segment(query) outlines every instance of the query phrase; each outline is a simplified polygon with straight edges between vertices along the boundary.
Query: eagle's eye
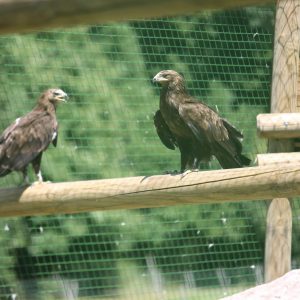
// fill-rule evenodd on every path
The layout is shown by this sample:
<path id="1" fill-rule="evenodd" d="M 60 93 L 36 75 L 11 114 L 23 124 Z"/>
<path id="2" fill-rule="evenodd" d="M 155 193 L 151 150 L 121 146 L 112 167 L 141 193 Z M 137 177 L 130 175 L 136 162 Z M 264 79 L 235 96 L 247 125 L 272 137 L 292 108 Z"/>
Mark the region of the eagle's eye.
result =
<path id="1" fill-rule="evenodd" d="M 56 91 L 52 93 L 55 95 L 53 96 L 57 96 L 61 94 L 57 91 Z"/>

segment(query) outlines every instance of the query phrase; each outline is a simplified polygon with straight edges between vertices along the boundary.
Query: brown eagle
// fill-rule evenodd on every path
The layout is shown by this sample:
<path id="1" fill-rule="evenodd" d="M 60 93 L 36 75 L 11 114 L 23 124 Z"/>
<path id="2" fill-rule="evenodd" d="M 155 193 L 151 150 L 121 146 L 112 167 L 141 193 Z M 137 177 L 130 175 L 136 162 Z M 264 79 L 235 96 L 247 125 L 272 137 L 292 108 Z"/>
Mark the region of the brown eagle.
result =
<path id="1" fill-rule="evenodd" d="M 42 182 L 43 180 L 40 168 L 43 151 L 45 151 L 51 142 L 56 146 L 58 133 L 58 125 L 56 117 L 56 107 L 59 102 L 65 102 L 68 97 L 66 93 L 60 89 L 47 89 L 40 97 L 35 108 L 30 112 L 22 117 L 18 118 L 8 127 L 4 131 L 0 137 L 0 177 L 8 174 L 13 171 L 22 171 L 25 185 L 29 183 L 27 172 L 28 165 L 31 163 L 39 182 Z"/>
<path id="2" fill-rule="evenodd" d="M 242 146 L 241 142 L 243 137 L 242 133 L 238 130 L 226 120 L 222 118 L 213 110 L 203 103 L 197 100 L 188 94 L 183 77 L 175 71 L 171 70 L 162 70 L 153 78 L 153 82 L 158 82 L 162 87 L 160 95 L 160 108 L 156 113 L 154 117 L 154 122 L 159 138 L 166 147 L 174 150 L 177 146 L 181 153 L 181 172 L 190 169 L 194 169 L 198 168 L 200 162 L 208 162 L 213 155 L 217 158 L 222 168 L 237 168 L 249 165 L 251 161 L 246 156 L 242 155 Z"/>

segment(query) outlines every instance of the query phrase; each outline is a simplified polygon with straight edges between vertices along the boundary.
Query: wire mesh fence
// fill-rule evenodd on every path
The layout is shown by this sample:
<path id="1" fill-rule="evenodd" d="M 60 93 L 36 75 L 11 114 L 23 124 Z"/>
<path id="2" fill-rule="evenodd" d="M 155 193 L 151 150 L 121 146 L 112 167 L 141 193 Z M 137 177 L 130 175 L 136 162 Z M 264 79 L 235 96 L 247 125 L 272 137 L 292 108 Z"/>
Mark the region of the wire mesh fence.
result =
<path id="1" fill-rule="evenodd" d="M 214 299 L 246 287 L 250 284 L 262 282 L 262 268 L 261 263 L 262 253 L 261 244 L 253 223 L 253 216 L 256 215 L 256 222 L 263 221 L 263 216 L 257 216 L 256 208 L 249 203 L 239 204 L 230 204 L 222 205 L 222 211 L 217 205 L 158 209 L 111 212 L 61 216 L 27 218 L 7 220 L 3 227 L 2 242 L 7 245 L 5 250 L 10 252 L 1 254 L 2 259 L 6 258 L 6 262 L 1 264 L 3 280 L 2 287 L 3 298 L 16 293 L 22 299 L 64 299 L 64 294 L 69 293 L 74 296 L 65 299 L 74 299 L 79 294 L 80 298 L 94 297 L 98 299 Z"/>
<path id="2" fill-rule="evenodd" d="M 183 73 L 190 93 L 208 104 L 244 132 L 244 153 L 253 159 L 255 155 L 266 151 L 266 143 L 256 137 L 256 114 L 269 111 L 274 21 L 274 7 L 251 7 L 237 10 L 198 13 L 194 15 L 150 20 L 134 20 L 125 23 L 98 25 L 34 33 L 26 35 L 2 36 L 0 40 L 0 78 L 1 130 L 18 117 L 32 108 L 40 92 L 49 87 L 60 87 L 70 95 L 69 103 L 58 108 L 59 136 L 57 148 L 50 147 L 44 156 L 42 167 L 45 179 L 53 182 L 161 174 L 168 170 L 179 169 L 179 152 L 165 149 L 154 132 L 153 115 L 158 107 L 159 89 L 151 84 L 152 77 L 161 69 L 173 69 Z M 0 299 L 216 299 L 262 282 L 262 272 L 265 212 L 265 202 L 246 202 L 211 205 L 199 205 L 53 216 L 0 219 L 0 239 L 3 246 L 0 250 Z M 0 180 L 1 188 L 20 184 L 20 175 L 12 174 Z M 221 168 L 215 160 L 202 168 L 214 169 Z M 295 220 L 297 224 L 297 202 L 295 202 Z M 294 248 L 295 264 L 298 250 Z"/>

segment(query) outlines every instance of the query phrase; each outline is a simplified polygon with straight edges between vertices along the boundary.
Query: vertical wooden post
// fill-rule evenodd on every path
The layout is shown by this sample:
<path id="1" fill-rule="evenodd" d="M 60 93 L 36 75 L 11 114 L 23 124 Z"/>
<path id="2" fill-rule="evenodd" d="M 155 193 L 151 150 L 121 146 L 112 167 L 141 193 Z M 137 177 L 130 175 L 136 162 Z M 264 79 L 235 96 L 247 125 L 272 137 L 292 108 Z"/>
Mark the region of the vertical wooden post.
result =
<path id="1" fill-rule="evenodd" d="M 271 111 L 272 113 L 291 112 L 297 112 L 297 99 L 299 56 L 299 28 L 298 24 L 300 0 L 278 0 L 277 5 L 275 29 L 274 46 L 273 71 L 272 77 Z"/>
<path id="2" fill-rule="evenodd" d="M 272 76 L 271 113 L 283 113 L 296 112 L 300 111 L 300 103 L 297 102 L 298 90 L 299 62 L 299 44 L 300 40 L 299 19 L 300 0 L 278 0 L 277 3 L 274 45 L 273 72 Z M 270 203 L 268 208 L 265 250 L 265 281 L 267 282 L 279 277 L 289 271 L 291 267 L 291 244 L 292 222 L 292 213 L 289 199 L 285 198 L 275 198 Z M 289 152 L 293 151 L 293 140 L 285 140 L 273 139 L 269 141 L 269 152 Z"/>

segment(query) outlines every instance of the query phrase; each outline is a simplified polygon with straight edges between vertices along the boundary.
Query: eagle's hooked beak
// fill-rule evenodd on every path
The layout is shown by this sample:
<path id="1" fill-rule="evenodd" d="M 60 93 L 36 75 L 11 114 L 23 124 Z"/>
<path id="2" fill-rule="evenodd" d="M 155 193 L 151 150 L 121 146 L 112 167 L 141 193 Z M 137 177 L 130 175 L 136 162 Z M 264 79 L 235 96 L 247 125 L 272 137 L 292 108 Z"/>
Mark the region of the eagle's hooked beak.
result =
<path id="1" fill-rule="evenodd" d="M 69 98 L 67 94 L 68 93 L 66 93 L 62 91 L 59 91 L 61 92 L 57 95 L 56 95 L 55 99 L 58 101 L 65 102 L 67 102 L 68 98 Z"/>
<path id="2" fill-rule="evenodd" d="M 158 82 L 159 83 L 167 82 L 169 80 L 167 79 L 161 75 L 160 71 L 159 73 L 155 75 L 155 76 L 152 80 L 153 84 L 154 83 Z"/>
<path id="3" fill-rule="evenodd" d="M 69 95 L 68 97 L 67 93 L 64 93 L 61 98 L 61 101 L 66 102 L 67 102 L 68 98 L 69 100 Z"/>

